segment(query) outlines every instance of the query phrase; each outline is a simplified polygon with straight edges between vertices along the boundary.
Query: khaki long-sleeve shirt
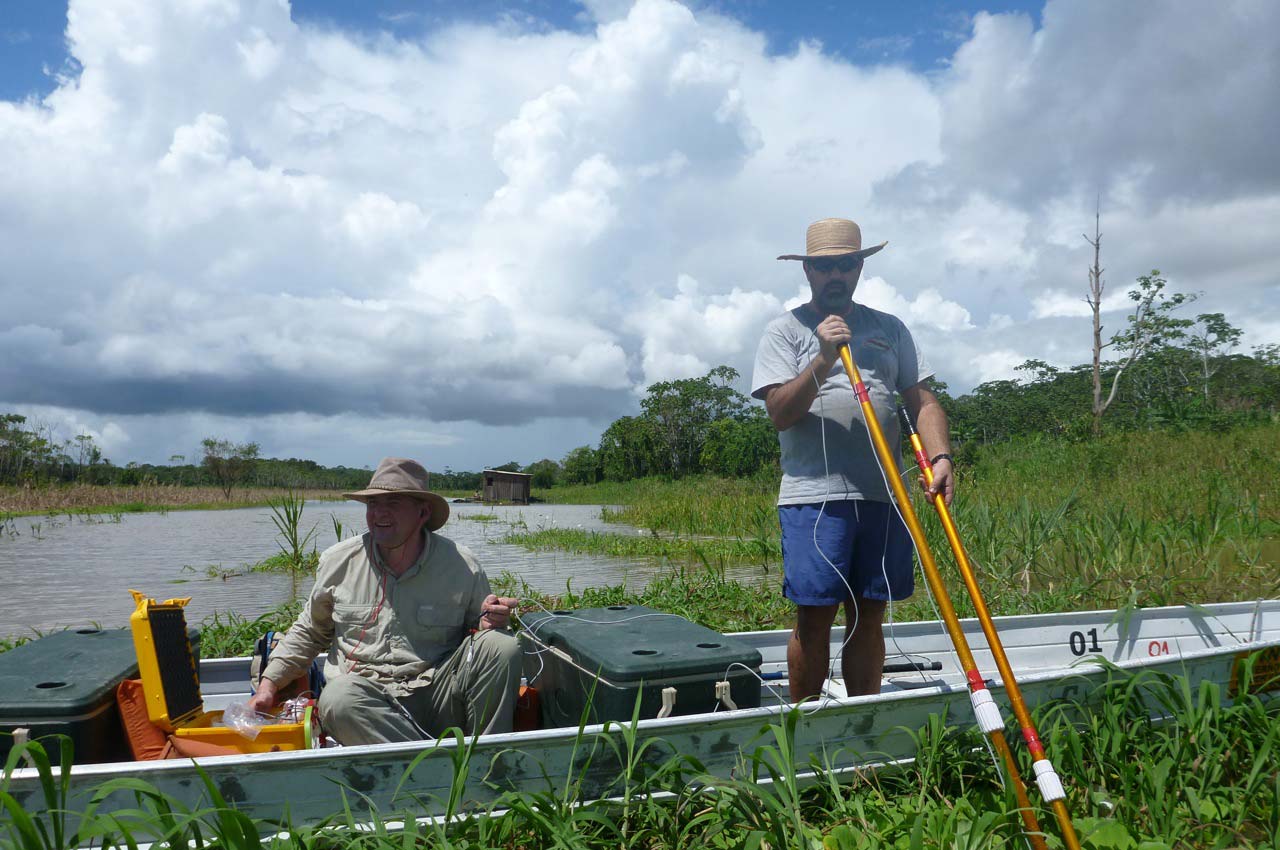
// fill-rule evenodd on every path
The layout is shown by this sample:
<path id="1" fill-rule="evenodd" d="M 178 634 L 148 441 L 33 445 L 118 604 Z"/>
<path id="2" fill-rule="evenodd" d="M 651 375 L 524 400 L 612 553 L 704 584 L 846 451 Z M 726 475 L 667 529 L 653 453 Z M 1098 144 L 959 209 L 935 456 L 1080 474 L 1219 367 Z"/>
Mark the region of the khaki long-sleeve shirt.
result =
<path id="1" fill-rule="evenodd" d="M 315 585 L 300 616 L 274 650 L 263 675 L 280 685 L 304 674 L 312 660 L 327 652 L 324 669 L 327 680 L 343 675 L 360 675 L 379 683 L 393 695 L 403 696 L 429 683 L 435 668 L 459 646 L 470 629 L 478 628 L 482 602 L 490 592 L 489 582 L 473 552 L 438 534 L 426 531 L 423 555 L 399 578 L 387 570 L 368 533 L 345 540 L 327 549 L 320 558 Z"/>

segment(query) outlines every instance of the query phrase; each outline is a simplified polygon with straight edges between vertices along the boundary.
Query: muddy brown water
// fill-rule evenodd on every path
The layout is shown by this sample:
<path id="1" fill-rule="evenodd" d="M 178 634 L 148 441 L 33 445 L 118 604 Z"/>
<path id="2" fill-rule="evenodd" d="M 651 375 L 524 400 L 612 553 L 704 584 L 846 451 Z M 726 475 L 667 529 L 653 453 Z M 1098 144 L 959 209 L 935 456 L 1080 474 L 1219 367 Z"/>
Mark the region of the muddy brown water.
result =
<path id="1" fill-rule="evenodd" d="M 177 511 L 109 517 L 28 517 L 12 519 L 0 535 L 0 637 L 86 624 L 123 627 L 133 609 L 130 588 L 158 598 L 191 596 L 187 621 L 196 624 L 214 611 L 233 611 L 250 619 L 311 588 L 307 575 L 294 582 L 288 575 L 247 572 L 246 567 L 279 552 L 278 534 L 268 507 L 221 511 Z M 570 581 L 575 589 L 623 582 L 640 588 L 661 567 L 647 559 L 627 559 L 546 551 L 535 552 L 499 541 L 513 529 L 578 528 L 628 534 L 638 534 L 637 528 L 600 521 L 600 506 L 546 505 L 496 507 L 473 504 L 452 504 L 452 516 L 441 533 L 473 549 L 492 578 L 509 570 L 540 591 L 561 593 Z M 320 550 L 336 542 L 333 517 L 344 525 L 344 537 L 364 530 L 364 506 L 350 502 L 307 502 L 302 519 L 302 529 L 316 528 L 315 542 Z M 497 515 L 494 521 L 476 521 L 468 516 Z"/>

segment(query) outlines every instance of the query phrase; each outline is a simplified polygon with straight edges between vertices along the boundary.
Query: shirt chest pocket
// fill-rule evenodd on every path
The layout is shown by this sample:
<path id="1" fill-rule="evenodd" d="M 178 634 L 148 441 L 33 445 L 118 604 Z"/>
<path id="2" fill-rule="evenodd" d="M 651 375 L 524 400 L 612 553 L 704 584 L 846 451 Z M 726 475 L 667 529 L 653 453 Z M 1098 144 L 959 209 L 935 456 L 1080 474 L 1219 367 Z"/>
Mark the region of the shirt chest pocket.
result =
<path id="1" fill-rule="evenodd" d="M 377 651 L 386 640 L 388 619 L 381 605 L 335 603 L 333 607 L 333 618 L 335 634 L 349 652 L 362 647 Z"/>
<path id="2" fill-rule="evenodd" d="M 461 642 L 464 628 L 463 618 L 464 612 L 463 607 L 458 605 L 428 603 L 419 605 L 416 614 L 416 638 L 426 644 L 453 646 Z"/>

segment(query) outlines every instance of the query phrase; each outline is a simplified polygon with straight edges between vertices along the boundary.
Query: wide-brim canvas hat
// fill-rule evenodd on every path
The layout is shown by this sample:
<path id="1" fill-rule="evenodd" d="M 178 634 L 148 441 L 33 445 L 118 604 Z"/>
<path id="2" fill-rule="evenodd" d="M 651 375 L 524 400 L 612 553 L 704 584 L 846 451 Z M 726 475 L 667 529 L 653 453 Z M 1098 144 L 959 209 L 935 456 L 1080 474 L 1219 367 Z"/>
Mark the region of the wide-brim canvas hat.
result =
<path id="1" fill-rule="evenodd" d="M 837 218 L 827 218 L 812 223 L 807 230 L 805 255 L 790 254 L 778 256 L 778 260 L 798 260 L 805 261 L 820 258 L 849 255 L 860 257 L 866 257 L 878 252 L 887 245 L 887 241 L 864 249 L 860 227 L 852 220 Z"/>
<path id="2" fill-rule="evenodd" d="M 389 457 L 382 460 L 375 471 L 366 489 L 342 494 L 346 498 L 366 503 L 370 497 L 385 495 L 403 495 L 427 502 L 430 506 L 430 516 L 427 521 L 426 528 L 433 531 L 443 526 L 449 517 L 450 509 L 444 498 L 428 489 L 429 473 L 422 465 L 411 459 Z"/>

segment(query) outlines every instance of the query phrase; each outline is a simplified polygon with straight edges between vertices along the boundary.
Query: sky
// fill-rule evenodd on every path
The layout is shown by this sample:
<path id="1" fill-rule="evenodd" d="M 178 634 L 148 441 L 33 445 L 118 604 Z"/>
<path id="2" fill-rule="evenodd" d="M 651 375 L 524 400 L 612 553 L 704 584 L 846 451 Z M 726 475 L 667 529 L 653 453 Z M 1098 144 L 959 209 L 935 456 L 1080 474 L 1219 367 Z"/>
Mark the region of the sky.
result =
<path id="1" fill-rule="evenodd" d="M 1187 312 L 1221 312 L 1245 333 L 1241 351 L 1280 340 L 1280 4 L 1262 0 L 1217 2 L 818 2 L 627 0 L 438 2 L 305 0 L 0 0 L 0 412 L 19 412 L 63 439 L 88 433 L 114 463 L 196 460 L 204 436 L 259 442 L 263 455 L 371 468 L 384 455 L 414 456 L 437 471 L 560 458 L 631 413 L 652 382 L 700 376 L 721 363 L 739 370 L 745 393 L 763 325 L 808 296 L 800 265 L 773 258 L 803 251 L 806 224 L 829 215 L 857 219 L 868 243 L 890 243 L 867 263 L 855 299 L 901 317 L 953 395 L 1004 378 L 1031 357 L 1065 368 L 1089 361 L 1088 275 L 1095 209 L 1101 210 L 1105 334 L 1121 329 L 1135 278 L 1158 267 L 1173 291 L 1201 294 Z"/>

